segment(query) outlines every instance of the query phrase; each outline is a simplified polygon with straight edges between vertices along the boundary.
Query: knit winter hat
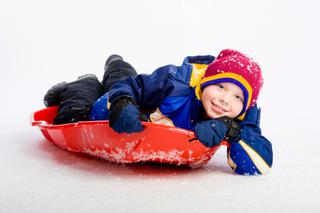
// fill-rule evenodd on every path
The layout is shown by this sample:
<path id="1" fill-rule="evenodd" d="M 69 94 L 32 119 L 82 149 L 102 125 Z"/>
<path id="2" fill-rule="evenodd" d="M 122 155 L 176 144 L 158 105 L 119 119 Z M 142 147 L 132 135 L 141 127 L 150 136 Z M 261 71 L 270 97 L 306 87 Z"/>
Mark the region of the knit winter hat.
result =
<path id="1" fill-rule="evenodd" d="M 242 89 L 244 96 L 244 106 L 237 119 L 243 120 L 246 110 L 255 104 L 257 100 L 260 90 L 263 84 L 263 80 L 261 70 L 258 64 L 251 58 L 238 51 L 229 49 L 226 49 L 221 51 L 217 58 L 209 65 L 205 72 L 205 73 L 196 89 L 197 95 L 199 99 L 203 90 L 206 86 L 223 82 L 227 82 L 234 83 Z"/>

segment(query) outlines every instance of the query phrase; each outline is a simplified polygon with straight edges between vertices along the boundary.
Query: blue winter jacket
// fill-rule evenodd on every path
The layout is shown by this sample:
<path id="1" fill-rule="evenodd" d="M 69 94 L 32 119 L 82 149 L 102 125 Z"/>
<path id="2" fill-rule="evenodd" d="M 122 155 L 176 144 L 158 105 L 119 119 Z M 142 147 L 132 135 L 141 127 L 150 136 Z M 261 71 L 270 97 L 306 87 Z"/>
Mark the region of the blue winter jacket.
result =
<path id="1" fill-rule="evenodd" d="M 96 102 L 91 111 L 90 120 L 107 120 L 109 115 L 108 109 L 111 102 L 116 99 L 123 96 L 129 96 L 133 98 L 138 106 L 140 111 L 147 112 L 151 121 L 155 123 L 159 123 L 182 128 L 190 130 L 194 130 L 195 124 L 203 120 L 204 110 L 201 102 L 195 93 L 195 88 L 204 74 L 207 67 L 216 57 L 208 56 L 192 56 L 185 58 L 181 66 L 169 65 L 161 67 L 156 70 L 151 74 L 140 74 L 134 78 L 132 77 L 114 84 L 109 92 L 104 95 Z M 261 135 L 261 131 L 259 126 L 260 118 L 260 110 L 255 106 L 248 110 L 244 121 L 239 121 L 241 125 L 241 137 L 240 141 L 236 143 L 232 143 L 228 150 L 228 162 L 232 169 L 238 174 L 245 174 L 249 175 L 260 174 L 265 174 L 272 167 L 272 146 L 270 142 Z"/>

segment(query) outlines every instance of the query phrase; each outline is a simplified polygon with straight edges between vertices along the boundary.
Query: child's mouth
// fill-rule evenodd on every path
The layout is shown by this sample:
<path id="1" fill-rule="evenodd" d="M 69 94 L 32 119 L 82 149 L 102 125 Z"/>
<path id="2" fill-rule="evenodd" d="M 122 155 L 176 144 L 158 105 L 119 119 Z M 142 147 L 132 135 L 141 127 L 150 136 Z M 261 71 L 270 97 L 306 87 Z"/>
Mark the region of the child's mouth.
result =
<path id="1" fill-rule="evenodd" d="M 224 113 L 228 111 L 224 109 L 218 105 L 213 102 L 211 102 L 213 111 L 214 111 L 221 114 L 222 113 Z"/>

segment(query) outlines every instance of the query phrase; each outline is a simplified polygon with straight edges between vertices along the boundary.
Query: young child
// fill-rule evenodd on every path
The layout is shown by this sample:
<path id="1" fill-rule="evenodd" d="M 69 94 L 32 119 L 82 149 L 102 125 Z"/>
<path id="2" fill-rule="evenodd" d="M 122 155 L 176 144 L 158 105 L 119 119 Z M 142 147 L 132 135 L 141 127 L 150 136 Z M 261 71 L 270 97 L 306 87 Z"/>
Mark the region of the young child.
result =
<path id="1" fill-rule="evenodd" d="M 228 150 L 228 163 L 237 174 L 253 175 L 258 174 L 264 174 L 271 168 L 273 155 L 271 143 L 261 135 L 260 122 L 260 109 L 257 108 L 256 103 L 263 81 L 261 70 L 257 63 L 247 56 L 235 50 L 226 49 L 221 51 L 217 58 L 210 56 L 203 56 L 187 57 L 181 66 L 168 65 L 159 68 L 150 75 L 142 74 L 138 75 L 132 66 L 123 60 L 121 56 L 113 55 L 107 59 L 102 83 L 93 75 L 86 75 L 71 83 L 62 83 L 55 86 L 48 91 L 44 99 L 45 105 L 50 106 L 59 105 L 59 110 L 53 124 L 58 124 L 88 120 L 109 120 L 109 124 L 113 130 L 119 133 L 131 133 L 143 131 L 141 120 L 173 126 L 195 131 L 197 137 L 205 146 L 210 147 L 219 145 L 223 139 L 230 143 Z"/>

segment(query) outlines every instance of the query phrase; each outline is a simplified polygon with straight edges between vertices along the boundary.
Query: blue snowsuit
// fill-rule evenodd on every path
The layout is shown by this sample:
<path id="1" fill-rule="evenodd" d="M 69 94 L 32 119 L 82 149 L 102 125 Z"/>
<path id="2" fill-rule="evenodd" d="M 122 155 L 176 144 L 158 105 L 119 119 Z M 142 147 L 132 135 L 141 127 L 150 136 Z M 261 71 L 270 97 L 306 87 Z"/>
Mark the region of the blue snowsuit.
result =
<path id="1" fill-rule="evenodd" d="M 195 92 L 195 88 L 204 74 L 207 67 L 216 58 L 209 55 L 206 56 L 200 56 L 186 57 L 181 66 L 170 65 L 164 66 L 159 68 L 149 75 L 141 74 L 135 77 L 130 77 L 125 80 L 115 83 L 109 92 L 105 94 L 96 102 L 92 108 L 90 118 L 92 120 L 107 120 L 109 115 L 108 109 L 111 102 L 116 99 L 123 96 L 127 96 L 132 97 L 141 112 L 147 112 L 151 122 L 164 124 L 190 130 L 194 130 L 194 126 L 199 122 L 204 120 L 204 110 L 201 102 Z M 259 174 L 264 174 L 272 167 L 272 146 L 270 142 L 261 135 L 261 131 L 259 126 L 260 118 L 260 110 L 255 106 L 248 110 L 244 121 L 239 121 L 241 126 L 241 138 L 238 142 L 232 143 L 228 150 L 228 162 L 232 169 L 238 174 L 246 174 L 250 175 Z"/>

